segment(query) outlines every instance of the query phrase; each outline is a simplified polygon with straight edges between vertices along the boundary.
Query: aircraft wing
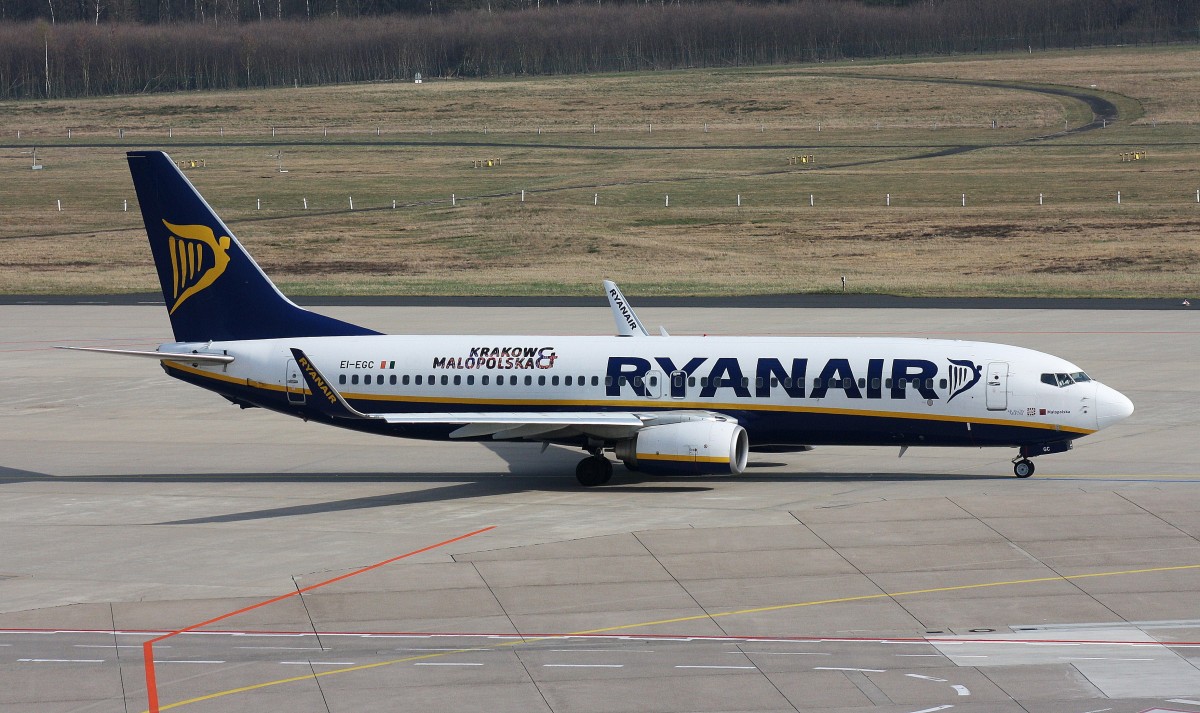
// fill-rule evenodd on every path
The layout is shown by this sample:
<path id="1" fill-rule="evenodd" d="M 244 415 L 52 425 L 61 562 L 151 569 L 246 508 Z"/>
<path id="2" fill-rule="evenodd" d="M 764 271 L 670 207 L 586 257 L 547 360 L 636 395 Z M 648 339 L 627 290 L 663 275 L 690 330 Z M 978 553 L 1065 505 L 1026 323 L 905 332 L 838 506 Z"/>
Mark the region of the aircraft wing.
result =
<path id="1" fill-rule="evenodd" d="M 312 394 L 312 404 L 334 418 L 379 420 L 391 424 L 439 424 L 460 425 L 449 436 L 454 439 L 490 437 L 497 440 L 512 439 L 546 440 L 585 435 L 608 439 L 628 438 L 646 427 L 696 420 L 729 420 L 724 416 L 715 412 L 686 410 L 674 411 L 656 411 L 643 414 L 616 411 L 506 412 L 435 412 L 365 413 L 352 407 L 300 349 L 292 348 L 291 352 Z"/>

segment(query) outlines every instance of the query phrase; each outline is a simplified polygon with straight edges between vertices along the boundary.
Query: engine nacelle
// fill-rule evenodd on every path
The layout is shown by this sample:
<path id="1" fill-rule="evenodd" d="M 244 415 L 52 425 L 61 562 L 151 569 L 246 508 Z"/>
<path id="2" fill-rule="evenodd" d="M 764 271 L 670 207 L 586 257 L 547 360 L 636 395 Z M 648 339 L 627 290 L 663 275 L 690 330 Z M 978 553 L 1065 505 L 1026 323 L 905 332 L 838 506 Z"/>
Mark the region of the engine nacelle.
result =
<path id="1" fill-rule="evenodd" d="M 732 422 L 716 420 L 694 420 L 649 427 L 642 430 L 632 439 L 617 443 L 614 454 L 631 469 L 652 474 L 675 474 L 690 475 L 713 474 L 738 474 L 744 471 L 747 464 L 749 448 L 748 436 L 744 428 Z"/>

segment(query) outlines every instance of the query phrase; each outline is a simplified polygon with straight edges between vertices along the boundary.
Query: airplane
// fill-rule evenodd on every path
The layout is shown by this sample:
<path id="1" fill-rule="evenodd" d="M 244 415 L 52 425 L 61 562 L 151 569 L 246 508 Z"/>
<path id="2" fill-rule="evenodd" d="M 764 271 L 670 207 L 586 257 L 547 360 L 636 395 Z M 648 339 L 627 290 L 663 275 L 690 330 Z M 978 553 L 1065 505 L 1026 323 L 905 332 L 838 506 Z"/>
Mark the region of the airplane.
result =
<path id="1" fill-rule="evenodd" d="M 131 151 L 127 157 L 175 339 L 153 351 L 88 348 L 80 349 L 158 359 L 167 375 L 214 392 L 243 408 L 263 408 L 309 421 L 387 436 L 458 441 L 520 441 L 580 448 L 587 453 L 575 470 L 579 484 L 590 487 L 608 483 L 614 470 L 609 451 L 629 469 L 652 475 L 741 474 L 752 452 L 801 452 L 818 445 L 899 446 L 901 455 L 911 446 L 1015 447 L 1014 474 L 1021 479 L 1034 474 L 1033 457 L 1071 450 L 1074 441 L 1128 418 L 1135 408 L 1129 399 L 1063 358 L 1025 348 L 985 342 L 915 338 L 702 336 L 650 335 L 614 283 L 604 283 L 619 331 L 616 336 L 442 335 L 389 335 L 300 308 L 280 292 L 171 159 L 160 151 Z"/>

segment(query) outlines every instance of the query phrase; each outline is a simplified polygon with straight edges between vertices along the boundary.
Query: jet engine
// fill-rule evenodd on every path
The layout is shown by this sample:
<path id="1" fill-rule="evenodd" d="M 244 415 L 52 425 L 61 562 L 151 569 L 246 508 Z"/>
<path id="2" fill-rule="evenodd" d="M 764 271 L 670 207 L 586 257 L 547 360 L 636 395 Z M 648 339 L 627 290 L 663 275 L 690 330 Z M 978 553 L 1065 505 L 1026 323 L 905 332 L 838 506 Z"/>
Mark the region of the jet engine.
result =
<path id="1" fill-rule="evenodd" d="M 638 432 L 634 438 L 616 443 L 615 454 L 629 469 L 652 474 L 700 475 L 709 474 L 738 474 L 744 471 L 747 464 L 749 448 L 748 435 L 744 428 L 730 421 L 705 419 L 680 422 L 648 427 Z"/>

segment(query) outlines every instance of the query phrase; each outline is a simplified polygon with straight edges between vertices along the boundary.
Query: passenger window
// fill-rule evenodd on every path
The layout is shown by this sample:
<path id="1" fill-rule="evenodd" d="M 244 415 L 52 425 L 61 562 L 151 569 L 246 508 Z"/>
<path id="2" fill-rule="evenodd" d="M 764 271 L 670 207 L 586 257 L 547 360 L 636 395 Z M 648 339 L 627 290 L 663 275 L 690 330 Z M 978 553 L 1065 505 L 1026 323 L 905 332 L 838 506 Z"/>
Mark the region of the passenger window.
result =
<path id="1" fill-rule="evenodd" d="M 688 386 L 691 387 L 695 387 L 697 381 L 696 377 L 693 376 L 688 378 Z"/>
<path id="2" fill-rule="evenodd" d="M 940 379 L 939 384 L 939 388 L 942 389 L 946 389 L 947 387 L 947 380 L 943 378 L 944 379 Z"/>
<path id="3" fill-rule="evenodd" d="M 792 381 L 790 377 L 785 377 L 782 382 L 785 389 L 790 389 L 792 386 Z"/>
<path id="4" fill-rule="evenodd" d="M 742 377 L 741 381 L 741 385 L 744 389 L 745 388 L 749 386 L 749 378 L 747 377 Z"/>
<path id="5" fill-rule="evenodd" d="M 347 383 L 347 379 L 345 374 L 341 374 L 340 376 L 339 374 L 339 384 L 343 385 Z"/>
<path id="6" fill-rule="evenodd" d="M 532 385 L 532 376 L 530 375 L 526 375 L 524 381 L 524 385 L 528 386 Z"/>
<path id="7" fill-rule="evenodd" d="M 393 374 L 394 375 L 390 375 L 389 380 L 389 385 L 393 385 L 393 386 L 397 384 L 397 376 Z"/>
<path id="8" fill-rule="evenodd" d="M 449 380 L 447 375 L 442 375 L 441 378 L 441 385 L 447 385 Z"/>
<path id="9" fill-rule="evenodd" d="M 813 380 L 813 386 L 814 388 L 818 388 L 822 386 L 822 382 L 820 378 L 816 376 Z"/>
<path id="10" fill-rule="evenodd" d="M 569 376 L 564 377 L 565 386 L 571 386 L 573 380 L 572 376 L 568 375 Z M 583 383 L 581 380 L 581 384 Z"/>
<path id="11" fill-rule="evenodd" d="M 770 380 L 771 388 L 775 388 L 779 386 L 779 382 L 777 377 L 772 376 Z M 762 377 L 759 377 L 760 382 Z"/>
<path id="12" fill-rule="evenodd" d="M 461 376 L 459 375 L 455 375 L 453 381 L 454 385 L 459 386 L 457 385 L 461 385 Z"/>
<path id="13" fill-rule="evenodd" d="M 472 375 L 468 375 L 467 378 L 467 385 L 474 385 L 474 376 Z"/>
<path id="14" fill-rule="evenodd" d="M 518 377 L 515 375 L 511 375 L 509 380 L 509 384 L 513 386 L 517 385 L 518 381 Z"/>
<path id="15" fill-rule="evenodd" d="M 539 386 L 544 386 L 546 383 L 546 376 L 542 375 L 538 377 L 538 382 Z"/>
<path id="16" fill-rule="evenodd" d="M 352 374 L 350 377 L 350 383 L 353 384 L 357 384 L 358 382 L 358 374 Z"/>
<path id="17" fill-rule="evenodd" d="M 854 384 L 852 379 L 847 377 L 843 379 L 843 388 L 847 390 L 853 388 Z"/>
<path id="18" fill-rule="evenodd" d="M 410 376 L 406 374 L 402 376 L 401 380 L 402 384 L 406 386 L 409 385 L 410 381 Z"/>
<path id="19" fill-rule="evenodd" d="M 423 377 L 420 375 L 416 375 L 415 378 L 415 384 L 419 386 L 420 385 L 422 385 L 423 381 Z"/>
<path id="20" fill-rule="evenodd" d="M 489 385 L 489 375 L 483 375 L 481 378 L 481 385 L 485 386 Z"/>
<path id="21" fill-rule="evenodd" d="M 613 382 L 612 381 L 612 377 L 609 375 L 605 375 L 604 382 L 605 386 L 611 386 Z M 595 385 L 595 379 L 598 377 L 593 376 L 593 385 Z"/>
<path id="22" fill-rule="evenodd" d="M 594 375 L 591 378 L 591 386 L 598 386 L 599 382 L 599 377 Z M 608 379 L 606 376 L 606 385 L 608 381 Z M 582 377 L 581 380 L 582 383 Z"/>
<path id="23" fill-rule="evenodd" d="M 871 389 L 880 389 L 880 378 L 871 378 Z"/>
<path id="24" fill-rule="evenodd" d="M 762 377 L 756 377 L 755 380 L 755 384 L 756 388 L 760 388 L 764 385 L 764 381 Z"/>
<path id="25" fill-rule="evenodd" d="M 890 377 L 885 380 L 885 388 L 889 389 L 893 388 L 893 381 Z"/>
<path id="26" fill-rule="evenodd" d="M 364 384 L 369 386 L 372 382 L 372 375 L 368 374 L 364 376 Z"/>
<path id="27" fill-rule="evenodd" d="M 553 376 L 551 380 L 551 385 L 554 386 L 558 386 L 559 384 L 559 377 L 557 376 Z"/>
<path id="28" fill-rule="evenodd" d="M 866 388 L 866 379 L 864 378 L 859 378 L 858 383 L 859 388 Z"/>
<path id="29" fill-rule="evenodd" d="M 627 382 L 627 377 L 625 376 L 619 376 L 618 378 L 618 382 L 617 382 L 619 386 L 625 386 Z"/>
<path id="30" fill-rule="evenodd" d="M 927 378 L 925 382 L 925 386 L 927 390 L 929 390 L 933 388 L 933 379 L 931 378 Z"/>

